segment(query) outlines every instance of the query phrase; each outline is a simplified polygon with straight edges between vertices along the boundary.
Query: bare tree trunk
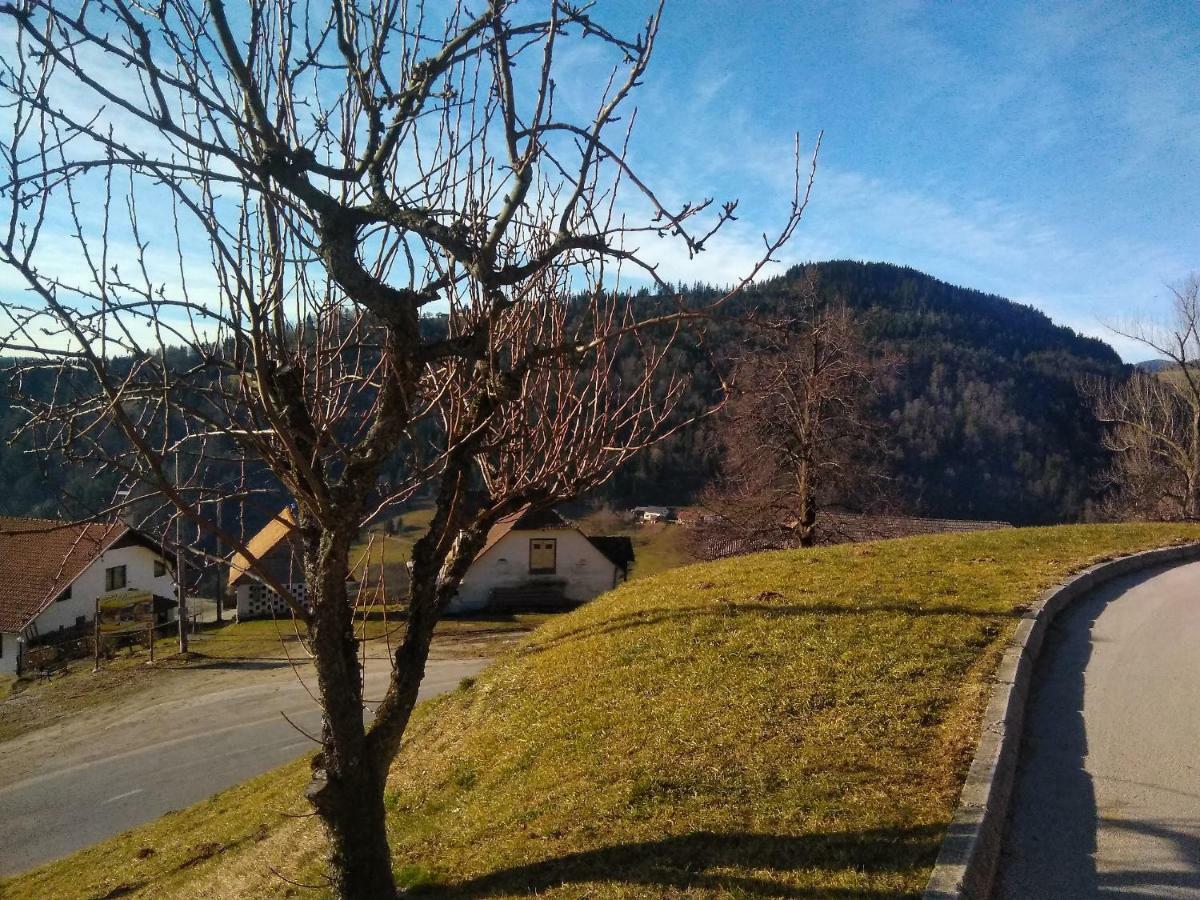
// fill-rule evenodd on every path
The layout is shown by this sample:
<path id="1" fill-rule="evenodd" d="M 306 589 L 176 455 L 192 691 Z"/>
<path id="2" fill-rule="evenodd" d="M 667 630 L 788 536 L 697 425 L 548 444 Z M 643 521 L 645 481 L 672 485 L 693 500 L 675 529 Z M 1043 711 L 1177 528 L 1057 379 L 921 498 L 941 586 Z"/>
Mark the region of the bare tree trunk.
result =
<path id="1" fill-rule="evenodd" d="M 864 350 L 864 339 L 852 314 L 838 301 L 826 306 L 812 277 L 800 283 L 797 317 L 762 324 L 749 334 L 748 351 L 741 361 L 741 390 L 730 407 L 720 474 L 703 501 L 721 517 L 715 531 L 732 535 L 734 546 L 778 541 L 782 533 L 791 545 L 814 547 L 818 537 L 816 525 L 825 504 L 854 495 L 865 482 L 878 478 L 865 450 L 871 430 L 869 400 L 891 361 L 871 358 Z"/>
<path id="2" fill-rule="evenodd" d="M 321 750 L 314 762 L 314 778 L 307 794 L 325 827 L 330 841 L 330 871 L 335 892 L 338 897 L 369 898 L 394 897 L 396 893 L 387 838 L 383 790 L 388 768 L 371 755 L 362 716 L 362 686 L 353 618 L 353 605 L 347 600 L 346 585 L 349 569 L 349 543 L 357 528 L 349 520 L 344 527 L 316 532 L 307 549 L 307 572 L 313 615 L 311 635 L 318 678 L 325 711 Z"/>
<path id="3" fill-rule="evenodd" d="M 1143 345 L 1169 364 L 1154 373 L 1134 371 L 1132 377 L 1120 384 L 1096 378 L 1082 382 L 1079 387 L 1091 402 L 1097 419 L 1107 427 L 1102 446 L 1113 454 L 1112 466 L 1106 474 L 1110 492 L 1103 503 L 1116 518 L 1190 520 L 1200 519 L 1200 314 L 1200 278 L 1194 273 L 1179 285 L 1169 287 L 1173 295 L 1172 314 L 1168 319 L 1135 321 L 1123 327 L 1112 327 L 1113 332 Z"/>
<path id="4" fill-rule="evenodd" d="M 811 462 L 806 460 L 801 463 L 799 476 L 798 495 L 799 504 L 797 529 L 798 533 L 798 542 L 801 547 L 812 547 L 816 540 L 816 533 L 815 526 L 817 515 L 816 491 Z"/>

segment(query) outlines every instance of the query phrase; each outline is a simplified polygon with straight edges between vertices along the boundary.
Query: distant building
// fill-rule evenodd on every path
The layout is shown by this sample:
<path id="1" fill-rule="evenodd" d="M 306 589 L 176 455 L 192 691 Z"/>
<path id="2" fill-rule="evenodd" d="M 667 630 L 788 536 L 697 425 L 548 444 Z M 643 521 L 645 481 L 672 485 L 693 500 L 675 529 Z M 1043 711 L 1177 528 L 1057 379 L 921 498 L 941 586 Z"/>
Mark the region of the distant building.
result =
<path id="1" fill-rule="evenodd" d="M 697 528 L 720 523 L 721 517 L 714 513 L 708 512 L 700 508 L 680 508 L 675 511 L 674 520 L 683 527 Z"/>
<path id="2" fill-rule="evenodd" d="M 285 508 L 245 543 L 250 556 L 235 552 L 230 562 L 227 585 L 229 592 L 236 600 L 236 616 L 238 620 L 290 615 L 290 610 L 283 598 L 261 580 L 261 576 L 251 570 L 251 559 L 257 560 L 256 569 L 290 590 L 296 599 L 303 602 L 305 597 L 302 551 L 295 538 L 295 516 L 291 508 Z"/>
<path id="3" fill-rule="evenodd" d="M 631 513 L 634 521 L 643 524 L 673 521 L 674 517 L 672 509 L 664 506 L 641 506 L 632 508 Z"/>
<path id="4" fill-rule="evenodd" d="M 485 544 L 468 570 L 447 610 L 451 613 L 486 610 L 551 609 L 578 605 L 624 582 L 634 557 L 629 537 L 589 537 L 554 511 L 524 511 L 500 519 L 489 531 Z M 303 603 L 305 596 L 300 548 L 294 542 L 294 516 L 286 509 L 249 540 L 247 549 L 269 573 Z M 246 557 L 238 553 L 231 561 L 228 584 L 236 598 L 238 619 L 288 615 L 288 607 L 276 592 L 257 579 Z"/>
<path id="5" fill-rule="evenodd" d="M 173 568 L 160 545 L 121 522 L 77 524 L 53 520 L 0 517 L 0 674 L 20 673 L 22 655 L 28 646 L 90 635 L 98 597 L 120 591 L 148 592 L 153 596 L 156 620 L 162 624 L 175 619 L 177 604 Z"/>
<path id="6" fill-rule="evenodd" d="M 490 530 L 484 545 L 464 577 L 456 596 L 451 600 L 448 611 L 454 613 L 484 610 L 559 608 L 581 604 L 615 587 L 626 579 L 634 557 L 632 542 L 628 537 L 602 537 L 585 535 L 573 524 L 552 510 L 520 512 L 501 519 Z"/>

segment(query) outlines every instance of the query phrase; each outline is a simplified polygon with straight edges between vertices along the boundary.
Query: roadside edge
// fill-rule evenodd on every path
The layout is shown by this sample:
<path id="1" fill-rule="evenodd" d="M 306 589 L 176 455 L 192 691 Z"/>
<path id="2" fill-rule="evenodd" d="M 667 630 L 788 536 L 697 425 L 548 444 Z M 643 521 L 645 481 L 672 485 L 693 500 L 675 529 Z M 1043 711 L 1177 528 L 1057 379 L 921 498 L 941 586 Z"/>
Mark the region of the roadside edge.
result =
<path id="1" fill-rule="evenodd" d="M 1028 701 L 1033 672 L 1049 625 L 1068 604 L 1103 584 L 1140 570 L 1200 559 L 1200 542 L 1146 551 L 1096 564 L 1042 593 L 1024 615 L 996 671 L 995 682 L 983 719 L 980 738 L 955 812 L 924 893 L 924 900 L 986 900 L 991 895 L 1017 766 L 1024 715 Z"/>

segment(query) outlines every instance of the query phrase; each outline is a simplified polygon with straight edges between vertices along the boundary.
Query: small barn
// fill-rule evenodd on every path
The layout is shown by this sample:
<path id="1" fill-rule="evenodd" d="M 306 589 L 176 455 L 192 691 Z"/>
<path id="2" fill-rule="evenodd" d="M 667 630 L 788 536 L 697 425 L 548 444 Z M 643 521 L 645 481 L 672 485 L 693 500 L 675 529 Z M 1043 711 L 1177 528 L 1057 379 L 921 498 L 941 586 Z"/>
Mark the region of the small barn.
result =
<path id="1" fill-rule="evenodd" d="M 236 599 L 236 616 L 238 620 L 290 615 L 289 609 L 282 597 L 253 574 L 251 559 L 257 560 L 257 568 L 282 585 L 290 589 L 294 597 L 303 602 L 305 593 L 302 553 L 295 539 L 296 514 L 289 508 L 285 508 L 273 518 L 245 544 L 250 556 L 240 553 L 234 554 L 230 562 L 228 577 L 228 594 Z"/>
<path id="2" fill-rule="evenodd" d="M 553 510 L 526 510 L 502 518 L 490 529 L 485 544 L 464 577 L 457 593 L 449 605 L 448 613 L 565 608 L 583 603 L 615 587 L 626 579 L 634 557 L 632 543 L 628 537 L 589 536 Z"/>

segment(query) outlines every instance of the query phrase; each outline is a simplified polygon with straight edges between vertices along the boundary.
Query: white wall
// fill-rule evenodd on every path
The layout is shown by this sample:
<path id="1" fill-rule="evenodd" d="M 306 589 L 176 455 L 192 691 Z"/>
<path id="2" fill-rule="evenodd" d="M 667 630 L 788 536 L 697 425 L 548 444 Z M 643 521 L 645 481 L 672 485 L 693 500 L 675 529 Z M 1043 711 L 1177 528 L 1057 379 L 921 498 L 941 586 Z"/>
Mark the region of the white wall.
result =
<path id="1" fill-rule="evenodd" d="M 613 588 L 620 576 L 620 570 L 583 535 L 574 529 L 513 530 L 473 563 L 464 578 L 457 594 L 450 604 L 448 612 L 455 613 L 482 609 L 487 605 L 492 589 L 516 587 L 541 582 L 565 582 L 565 597 L 573 602 L 584 602 Z M 556 573 L 552 575 L 531 575 L 529 571 L 529 551 L 530 539 L 557 539 Z"/>
<path id="2" fill-rule="evenodd" d="M 0 647 L 2 647 L 2 655 L 0 655 L 0 675 L 6 675 L 15 674 L 17 661 L 16 657 L 17 649 L 16 636 L 11 634 L 0 633 Z"/>
<path id="3" fill-rule="evenodd" d="M 278 593 L 257 580 L 247 577 L 242 580 L 235 589 L 236 605 L 236 617 L 238 621 L 260 618 L 270 618 L 275 617 L 290 618 L 292 614 L 291 609 Z M 306 587 L 304 583 L 293 583 L 286 585 L 291 591 L 293 598 L 304 604 L 306 597 Z"/>
<path id="4" fill-rule="evenodd" d="M 106 551 L 89 566 L 74 582 L 70 599 L 53 602 L 34 622 L 37 635 L 42 636 L 54 633 L 60 627 L 69 628 L 76 624 L 77 617 L 82 616 L 90 623 L 94 617 L 96 599 L 106 593 L 106 567 L 126 565 L 127 589 L 150 592 L 156 595 L 175 599 L 175 587 L 170 568 L 163 576 L 154 577 L 154 561 L 162 558 L 153 551 L 141 545 L 132 545 Z M 6 644 L 5 661 L 8 656 Z"/>

